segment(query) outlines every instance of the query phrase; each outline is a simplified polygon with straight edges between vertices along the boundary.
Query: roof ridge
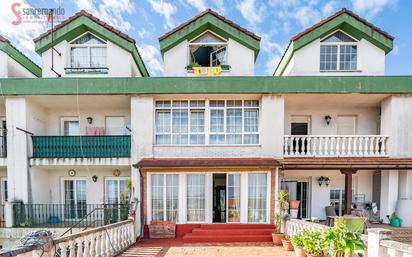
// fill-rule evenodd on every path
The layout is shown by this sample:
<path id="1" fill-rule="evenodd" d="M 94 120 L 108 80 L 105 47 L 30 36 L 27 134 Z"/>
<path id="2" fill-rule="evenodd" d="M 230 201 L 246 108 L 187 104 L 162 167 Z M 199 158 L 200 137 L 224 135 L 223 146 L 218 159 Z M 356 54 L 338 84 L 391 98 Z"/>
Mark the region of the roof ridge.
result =
<path id="1" fill-rule="evenodd" d="M 207 14 L 211 14 L 212 15 L 231 26 L 232 26 L 249 36 L 259 41 L 261 40 L 261 37 L 250 31 L 242 27 L 238 24 L 226 18 L 210 8 L 208 8 L 194 16 L 188 20 L 182 23 L 168 32 L 167 32 L 158 38 L 159 42 L 171 35 L 182 29 L 191 23 L 203 16 Z"/>
<path id="2" fill-rule="evenodd" d="M 84 16 L 88 18 L 107 29 L 116 34 L 122 38 L 130 42 L 135 44 L 136 42 L 135 40 L 126 34 L 115 28 L 111 25 L 110 25 L 106 22 L 100 19 L 88 12 L 83 9 L 69 17 L 60 23 L 56 25 L 53 29 L 53 33 L 54 32 L 63 27 L 74 20 L 82 16 Z M 33 39 L 35 43 L 48 35 L 52 32 L 52 29 L 50 29 L 45 32 L 44 32 L 37 37 Z"/>
<path id="3" fill-rule="evenodd" d="M 361 17 L 352 11 L 346 8 L 342 8 L 342 9 L 327 17 L 318 22 L 301 32 L 292 37 L 290 41 L 295 41 L 306 34 L 328 22 L 342 14 L 346 13 L 347 14 L 361 22 L 369 26 L 376 31 L 382 34 L 388 38 L 393 40 L 394 38 L 393 36 L 376 26 L 372 24 L 372 23 Z"/>

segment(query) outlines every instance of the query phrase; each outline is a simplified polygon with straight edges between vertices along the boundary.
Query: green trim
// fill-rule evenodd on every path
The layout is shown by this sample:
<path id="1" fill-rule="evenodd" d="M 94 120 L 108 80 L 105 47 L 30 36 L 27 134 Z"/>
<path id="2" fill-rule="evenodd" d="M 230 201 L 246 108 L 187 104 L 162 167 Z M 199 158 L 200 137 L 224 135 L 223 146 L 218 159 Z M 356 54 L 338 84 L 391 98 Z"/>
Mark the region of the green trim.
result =
<path id="1" fill-rule="evenodd" d="M 230 38 L 234 40 L 247 47 L 255 52 L 255 61 L 258 55 L 260 47 L 260 41 L 255 39 L 236 28 L 223 21 L 211 14 L 207 13 L 184 27 L 165 38 L 161 40 L 159 40 L 160 44 L 160 49 L 162 56 L 167 51 L 180 43 L 185 40 L 190 40 L 207 30 L 210 30 L 222 37 L 226 39 Z"/>
<path id="2" fill-rule="evenodd" d="M 274 73 L 275 76 L 281 76 L 291 59 L 294 53 L 295 52 L 313 41 L 326 36 L 334 31 L 339 29 L 347 33 L 358 40 L 364 39 L 368 41 L 384 51 L 387 55 L 393 48 L 393 40 L 387 37 L 383 34 L 375 30 L 371 27 L 348 14 L 344 13 L 317 28 L 307 33 L 291 43 L 288 47 L 277 67 Z"/>
<path id="3" fill-rule="evenodd" d="M 341 93 L 345 94 L 349 93 L 406 94 L 412 94 L 412 76 L 329 76 L 301 76 L 297 77 L 164 77 L 142 78 L 47 78 L 25 79 L 0 79 L 0 85 L 3 95 L 74 95 L 78 94 L 85 95 L 122 95 L 145 94 L 241 94 L 255 93 L 257 94 L 274 93 Z"/>
<path id="4" fill-rule="evenodd" d="M 139 70 L 143 77 L 148 77 L 149 74 L 141 57 L 137 49 L 135 44 L 126 40 L 109 30 L 85 16 L 80 16 L 64 26 L 60 28 L 54 32 L 54 43 L 55 45 L 65 40 L 69 42 L 85 32 L 90 32 L 94 34 L 103 39 L 108 40 L 125 50 L 131 53 L 136 64 Z M 40 54 L 51 48 L 51 34 L 50 34 L 35 42 L 35 51 Z"/>
<path id="5" fill-rule="evenodd" d="M 42 73 L 42 69 L 36 64 L 26 56 L 19 51 L 9 43 L 4 42 L 0 42 L 0 50 L 7 54 L 9 56 L 25 68 L 30 72 L 37 77 L 41 77 Z"/>

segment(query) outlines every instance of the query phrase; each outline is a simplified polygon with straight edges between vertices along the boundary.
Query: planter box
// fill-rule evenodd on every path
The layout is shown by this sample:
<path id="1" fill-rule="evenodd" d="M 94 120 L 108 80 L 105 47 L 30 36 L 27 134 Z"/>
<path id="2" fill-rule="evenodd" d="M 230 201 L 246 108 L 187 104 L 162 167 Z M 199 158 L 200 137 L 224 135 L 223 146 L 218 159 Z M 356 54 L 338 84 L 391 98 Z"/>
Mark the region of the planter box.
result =
<path id="1" fill-rule="evenodd" d="M 149 228 L 149 234 L 150 238 L 175 238 L 176 225 L 175 222 L 163 221 L 152 221 L 150 225 L 148 226 Z"/>

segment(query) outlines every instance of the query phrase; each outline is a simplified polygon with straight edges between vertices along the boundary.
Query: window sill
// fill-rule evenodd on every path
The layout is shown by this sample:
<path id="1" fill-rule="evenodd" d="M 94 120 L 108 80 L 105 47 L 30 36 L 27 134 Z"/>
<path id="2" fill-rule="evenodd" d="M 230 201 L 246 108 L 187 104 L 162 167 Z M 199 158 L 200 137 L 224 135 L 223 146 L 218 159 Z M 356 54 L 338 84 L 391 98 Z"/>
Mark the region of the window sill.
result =
<path id="1" fill-rule="evenodd" d="M 88 75 L 95 74 L 108 74 L 108 71 L 65 71 L 65 74 L 90 74 Z"/>
<path id="2" fill-rule="evenodd" d="M 231 68 L 231 66 L 229 65 L 223 65 L 225 66 L 220 66 L 222 68 L 222 72 L 229 72 Z M 210 68 L 219 67 L 219 66 L 194 66 L 197 68 Z M 187 72 L 192 73 L 193 73 L 193 71 L 192 67 L 188 66 L 186 68 Z"/>

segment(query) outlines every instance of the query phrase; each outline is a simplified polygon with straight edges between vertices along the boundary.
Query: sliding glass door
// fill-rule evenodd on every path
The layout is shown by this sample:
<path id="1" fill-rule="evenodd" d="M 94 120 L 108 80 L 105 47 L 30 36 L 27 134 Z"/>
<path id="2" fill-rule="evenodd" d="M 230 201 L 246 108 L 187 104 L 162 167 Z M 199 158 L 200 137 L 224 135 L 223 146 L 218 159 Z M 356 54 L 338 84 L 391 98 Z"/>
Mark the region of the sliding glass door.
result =
<path id="1" fill-rule="evenodd" d="M 86 180 L 82 179 L 69 179 L 63 180 L 64 200 L 64 205 L 65 203 L 64 210 L 65 208 L 64 215 L 64 219 L 80 219 L 84 217 L 87 213 L 86 198 Z"/>
<path id="2" fill-rule="evenodd" d="M 249 173 L 248 176 L 248 223 L 266 223 L 267 221 L 267 173 Z"/>
<path id="3" fill-rule="evenodd" d="M 187 177 L 187 222 L 204 222 L 206 217 L 206 176 L 205 174 L 188 174 Z"/>
<path id="4" fill-rule="evenodd" d="M 240 222 L 240 195 L 241 175 L 239 174 L 227 174 L 227 194 L 228 212 L 228 216 L 227 221 L 230 223 L 234 222 L 232 223 Z"/>

